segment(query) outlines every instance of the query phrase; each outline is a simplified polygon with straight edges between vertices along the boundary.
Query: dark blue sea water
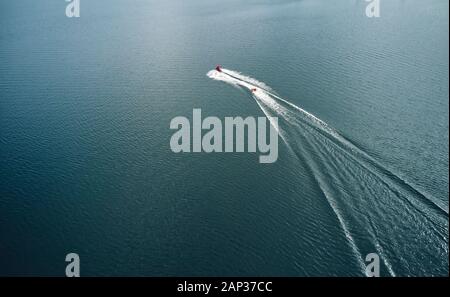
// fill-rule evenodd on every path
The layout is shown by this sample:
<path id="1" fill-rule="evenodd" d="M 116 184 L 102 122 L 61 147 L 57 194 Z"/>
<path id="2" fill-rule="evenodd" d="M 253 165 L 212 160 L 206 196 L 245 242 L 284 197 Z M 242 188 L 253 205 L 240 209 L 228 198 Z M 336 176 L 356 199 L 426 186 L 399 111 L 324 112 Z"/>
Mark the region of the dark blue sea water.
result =
<path id="1" fill-rule="evenodd" d="M 0 275 L 64 275 L 66 254 L 73 252 L 80 254 L 82 275 L 147 276 L 363 276 L 364 256 L 373 252 L 381 255 L 381 275 L 448 275 L 449 123 L 449 2 L 445 0 L 381 0 L 381 18 L 366 18 L 364 0 L 242 1 L 173 1 L 81 0 L 81 18 L 66 18 L 64 0 L 16 0 L 0 2 Z M 204 116 L 277 116 L 285 139 L 279 141 L 279 159 L 273 164 L 260 164 L 256 153 L 172 153 L 169 144 L 173 132 L 168 125 L 175 116 L 192 117 L 192 108 L 201 108 Z M 265 82 L 284 100 L 264 101 L 205 75 L 218 64 Z M 298 107 L 328 124 L 314 124 Z"/>

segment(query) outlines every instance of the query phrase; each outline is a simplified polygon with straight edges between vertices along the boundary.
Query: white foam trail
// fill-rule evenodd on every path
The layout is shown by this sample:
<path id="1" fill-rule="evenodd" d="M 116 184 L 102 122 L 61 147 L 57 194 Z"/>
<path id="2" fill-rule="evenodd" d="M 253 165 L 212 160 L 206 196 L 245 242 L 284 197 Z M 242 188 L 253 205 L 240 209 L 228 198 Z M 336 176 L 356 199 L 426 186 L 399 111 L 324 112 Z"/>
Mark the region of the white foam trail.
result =
<path id="1" fill-rule="evenodd" d="M 367 229 L 368 235 L 365 240 L 369 240 L 378 253 L 390 275 L 395 277 L 393 266 L 387 258 L 395 259 L 396 265 L 402 265 L 405 271 L 422 271 L 420 265 L 412 267 L 407 259 L 402 256 L 398 259 L 399 254 L 407 252 L 409 257 L 415 257 L 415 252 L 410 253 L 402 248 L 403 242 L 397 240 L 396 228 L 401 226 L 413 234 L 419 234 L 424 242 L 430 239 L 426 236 L 435 236 L 435 249 L 432 245 L 427 253 L 436 254 L 434 261 L 440 261 L 442 253 L 448 255 L 448 238 L 445 234 L 448 230 L 448 210 L 431 198 L 421 192 L 360 149 L 323 121 L 306 111 L 273 93 L 270 87 L 254 79 L 224 68 L 221 72 L 213 70 L 206 75 L 213 79 L 225 82 L 236 87 L 249 90 L 260 108 L 269 119 L 274 116 L 283 118 L 293 129 L 284 130 L 278 125 L 277 130 L 291 152 L 305 160 L 312 172 L 322 193 L 338 219 L 341 228 L 363 272 L 365 265 L 358 243 L 364 244 L 359 236 L 357 242 L 351 232 L 356 227 Z M 347 178 L 355 179 L 354 183 L 372 199 L 358 200 L 357 196 L 349 196 L 344 192 L 339 192 L 343 181 L 351 192 L 355 187 Z M 408 215 L 420 220 L 417 225 L 403 225 Z M 361 208 L 353 212 L 347 212 L 354 207 L 353 203 L 361 204 Z M 384 251 L 380 241 L 389 246 L 395 248 Z M 309 145 L 313 155 L 301 146 Z M 331 174 L 324 175 L 322 167 Z M 298 143 L 300 137 L 305 143 Z M 396 205 L 397 209 L 393 208 L 388 204 Z M 391 198 L 400 198 L 399 202 Z M 328 177 L 334 173 L 332 180 Z M 385 197 L 377 197 L 381 195 L 388 195 Z M 349 199 L 342 200 L 343 196 Z"/>

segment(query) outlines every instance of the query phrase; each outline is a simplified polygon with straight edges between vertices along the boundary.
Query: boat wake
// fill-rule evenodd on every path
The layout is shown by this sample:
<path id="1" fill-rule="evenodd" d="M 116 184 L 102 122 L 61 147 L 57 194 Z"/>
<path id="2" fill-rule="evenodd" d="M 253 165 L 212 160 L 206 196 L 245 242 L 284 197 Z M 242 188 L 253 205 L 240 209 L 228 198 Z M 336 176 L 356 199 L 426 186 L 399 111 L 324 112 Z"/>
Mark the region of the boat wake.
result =
<path id="1" fill-rule="evenodd" d="M 271 88 L 255 79 L 227 69 L 219 69 L 222 71 L 212 70 L 206 74 L 209 78 L 227 83 L 236 87 L 250 90 L 255 101 L 267 117 L 278 117 L 278 132 L 294 158 L 297 158 L 306 164 L 317 185 L 333 212 L 348 243 L 363 274 L 365 273 L 365 255 L 374 252 L 378 254 L 382 263 L 381 271 L 386 275 L 448 275 L 448 209 L 431 196 L 423 193 L 365 152 L 323 121 L 299 107 L 275 94 Z"/>

